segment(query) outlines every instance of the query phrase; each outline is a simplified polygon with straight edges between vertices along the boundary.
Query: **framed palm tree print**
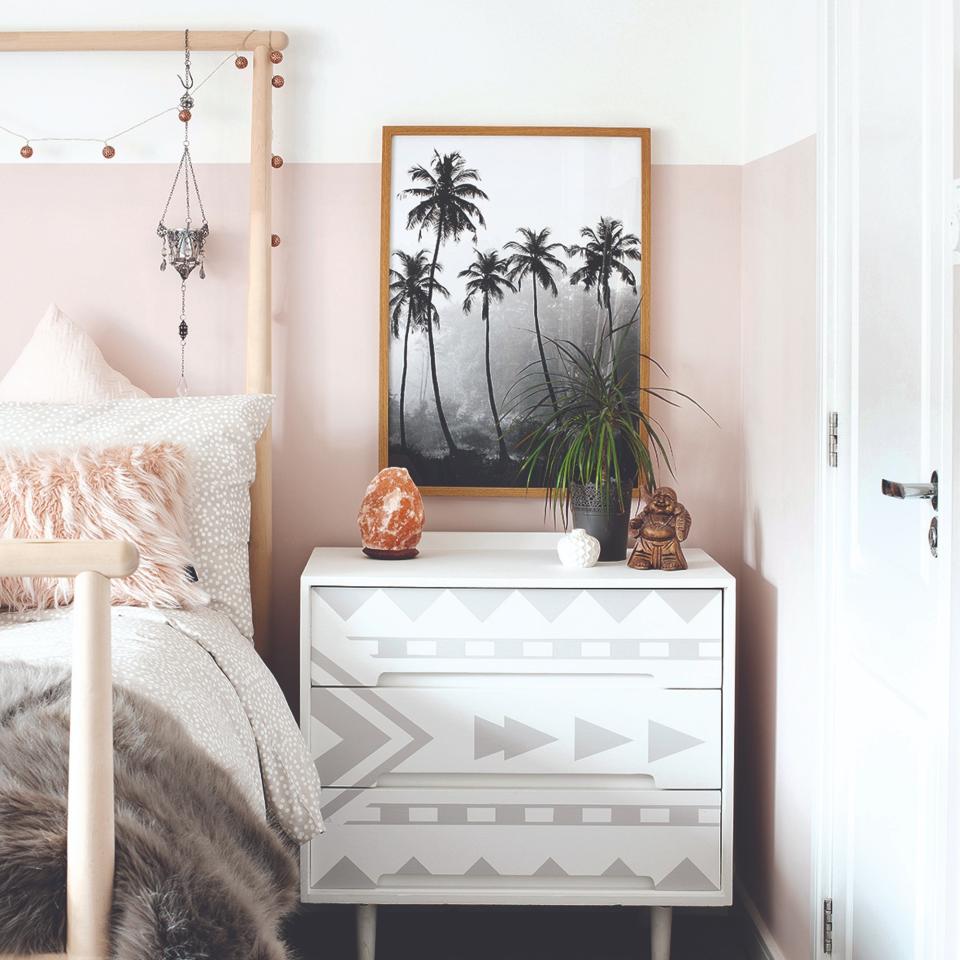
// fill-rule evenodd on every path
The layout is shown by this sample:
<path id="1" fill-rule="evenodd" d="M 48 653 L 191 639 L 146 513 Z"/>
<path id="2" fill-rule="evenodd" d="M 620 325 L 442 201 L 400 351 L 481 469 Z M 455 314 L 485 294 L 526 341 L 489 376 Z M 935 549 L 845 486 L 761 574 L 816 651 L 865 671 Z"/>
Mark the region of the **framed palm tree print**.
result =
<path id="1" fill-rule="evenodd" d="M 514 496 L 540 490 L 538 478 L 523 471 L 526 437 L 557 410 L 556 394 L 564 376 L 563 358 L 575 351 L 603 360 L 604 343 L 610 344 L 608 359 L 630 357 L 623 388 L 642 397 L 648 374 L 650 247 L 650 132 L 643 128 L 387 127 L 383 129 L 381 260 L 380 465 L 406 467 L 424 494 Z"/>

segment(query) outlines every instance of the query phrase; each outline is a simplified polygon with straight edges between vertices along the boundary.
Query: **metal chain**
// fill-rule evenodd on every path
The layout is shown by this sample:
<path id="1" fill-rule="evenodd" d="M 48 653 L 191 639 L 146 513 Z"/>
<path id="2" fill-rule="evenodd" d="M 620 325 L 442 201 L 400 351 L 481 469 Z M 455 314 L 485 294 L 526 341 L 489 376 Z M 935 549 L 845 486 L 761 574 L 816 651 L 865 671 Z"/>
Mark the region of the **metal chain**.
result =
<path id="1" fill-rule="evenodd" d="M 160 219 L 161 224 L 164 222 L 179 179 L 184 166 L 187 155 L 186 150 L 182 156 L 173 182 Z"/>
<path id="2" fill-rule="evenodd" d="M 180 326 L 178 331 L 181 336 L 180 379 L 178 387 L 178 394 L 186 394 L 185 363 L 185 345 L 187 332 L 185 299 L 186 295 L 186 280 L 182 278 L 181 285 L 181 295 Z"/>
<path id="3" fill-rule="evenodd" d="M 207 222 L 201 196 L 192 162 L 192 157 L 187 150 L 186 161 L 190 176 L 193 182 L 194 190 L 200 210 L 203 222 Z"/>

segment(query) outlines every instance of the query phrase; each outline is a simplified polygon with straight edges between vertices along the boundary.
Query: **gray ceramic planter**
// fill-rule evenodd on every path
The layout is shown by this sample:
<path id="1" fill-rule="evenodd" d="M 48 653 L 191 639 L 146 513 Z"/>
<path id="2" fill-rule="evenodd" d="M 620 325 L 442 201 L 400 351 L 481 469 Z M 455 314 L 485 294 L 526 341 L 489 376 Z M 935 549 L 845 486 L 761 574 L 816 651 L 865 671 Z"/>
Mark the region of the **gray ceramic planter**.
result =
<path id="1" fill-rule="evenodd" d="M 600 542 L 599 562 L 625 561 L 626 555 L 632 491 L 632 485 L 624 485 L 619 501 L 614 490 L 605 497 L 601 488 L 594 484 L 570 484 L 570 501 L 575 527 L 583 528 Z"/>

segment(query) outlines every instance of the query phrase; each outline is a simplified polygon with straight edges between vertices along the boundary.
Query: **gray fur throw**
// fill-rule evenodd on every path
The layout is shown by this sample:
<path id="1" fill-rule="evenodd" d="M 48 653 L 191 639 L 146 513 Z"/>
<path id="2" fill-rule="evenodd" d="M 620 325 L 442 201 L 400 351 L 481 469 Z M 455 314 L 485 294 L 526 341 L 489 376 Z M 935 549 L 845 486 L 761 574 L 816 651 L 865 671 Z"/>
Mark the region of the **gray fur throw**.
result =
<path id="1" fill-rule="evenodd" d="M 227 773 L 195 745 L 179 723 L 158 707 L 126 690 L 115 690 L 116 869 L 112 921 L 112 956 L 118 960 L 285 960 L 288 954 L 278 934 L 281 921 L 298 903 L 296 862 L 286 845 L 253 810 Z M 61 952 L 65 946 L 66 799 L 69 716 L 69 674 L 64 669 L 0 662 L 0 953 Z"/>

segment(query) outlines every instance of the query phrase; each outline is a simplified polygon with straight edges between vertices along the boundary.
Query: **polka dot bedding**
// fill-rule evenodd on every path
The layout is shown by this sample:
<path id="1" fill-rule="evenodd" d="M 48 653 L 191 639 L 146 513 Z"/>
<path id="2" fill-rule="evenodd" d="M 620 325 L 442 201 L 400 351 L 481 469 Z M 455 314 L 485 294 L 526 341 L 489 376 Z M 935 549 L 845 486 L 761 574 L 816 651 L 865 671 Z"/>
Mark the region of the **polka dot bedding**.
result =
<path id="1" fill-rule="evenodd" d="M 319 779 L 301 736 L 275 679 L 252 647 L 223 612 L 210 609 L 182 611 L 118 607 L 111 609 L 114 681 L 149 698 L 179 719 L 195 742 L 228 771 L 256 811 L 269 816 L 293 840 L 302 844 L 322 830 Z M 72 627 L 69 608 L 25 613 L 0 613 L 0 662 L 18 660 L 34 663 L 70 662 Z"/>
<path id="2" fill-rule="evenodd" d="M 252 637 L 253 630 L 249 583 L 248 548 L 250 513 L 249 487 L 255 476 L 255 445 L 269 418 L 274 398 L 264 395 L 125 399 L 96 403 L 73 404 L 0 402 L 0 439 L 5 449 L 28 451 L 85 447 L 102 448 L 124 444 L 164 441 L 184 447 L 191 480 L 187 496 L 187 516 L 200 586 L 211 598 L 211 608 L 226 613 L 245 637 Z"/>

